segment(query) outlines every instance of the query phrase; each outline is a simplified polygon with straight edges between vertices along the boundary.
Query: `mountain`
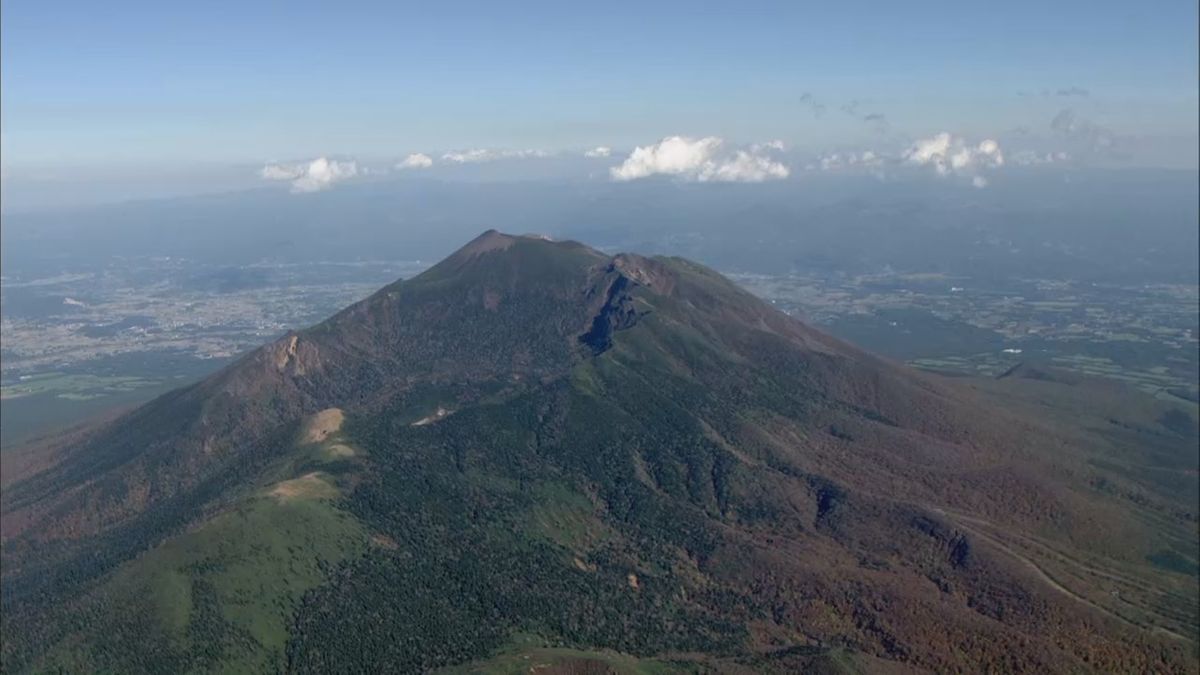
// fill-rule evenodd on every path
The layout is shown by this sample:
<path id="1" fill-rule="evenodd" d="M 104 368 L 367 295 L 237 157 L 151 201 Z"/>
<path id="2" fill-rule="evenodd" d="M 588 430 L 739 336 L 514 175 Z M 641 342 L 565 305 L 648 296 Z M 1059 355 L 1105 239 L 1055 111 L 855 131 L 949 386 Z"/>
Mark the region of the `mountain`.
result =
<path id="1" fill-rule="evenodd" d="M 4 672 L 526 672 L 595 673 L 618 672 L 1197 672 L 1197 483 L 1195 414 L 1154 399 L 1098 399 L 1081 385 L 1017 371 L 998 381 L 940 379 L 870 355 L 776 311 L 712 270 L 680 258 L 604 254 L 580 244 L 488 231 L 423 274 L 388 286 L 320 324 L 263 346 L 205 381 L 160 397 L 142 408 L 26 450 L 2 495 Z"/>

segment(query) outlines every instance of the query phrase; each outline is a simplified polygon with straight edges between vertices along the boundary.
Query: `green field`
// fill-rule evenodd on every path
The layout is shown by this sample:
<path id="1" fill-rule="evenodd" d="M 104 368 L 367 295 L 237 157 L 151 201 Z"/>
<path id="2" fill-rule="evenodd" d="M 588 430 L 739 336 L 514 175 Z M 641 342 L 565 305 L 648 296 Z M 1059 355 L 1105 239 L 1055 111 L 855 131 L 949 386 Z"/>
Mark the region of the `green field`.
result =
<path id="1" fill-rule="evenodd" d="M 0 414 L 5 422 L 0 428 L 0 450 L 27 439 L 75 425 L 89 418 L 117 408 L 137 405 L 185 384 L 191 377 L 185 376 L 162 378 L 134 377 L 112 377 L 88 375 L 66 375 L 58 373 L 44 373 L 2 388 L 3 396 L 0 400 Z"/>
<path id="2" fill-rule="evenodd" d="M 138 377 L 104 376 L 85 374 L 66 374 L 58 372 L 47 372 L 33 375 L 22 376 L 15 381 L 0 387 L 0 399 L 6 400 L 42 394 L 51 394 L 71 400 L 88 400 L 118 393 L 128 392 L 158 384 L 159 380 Z"/>

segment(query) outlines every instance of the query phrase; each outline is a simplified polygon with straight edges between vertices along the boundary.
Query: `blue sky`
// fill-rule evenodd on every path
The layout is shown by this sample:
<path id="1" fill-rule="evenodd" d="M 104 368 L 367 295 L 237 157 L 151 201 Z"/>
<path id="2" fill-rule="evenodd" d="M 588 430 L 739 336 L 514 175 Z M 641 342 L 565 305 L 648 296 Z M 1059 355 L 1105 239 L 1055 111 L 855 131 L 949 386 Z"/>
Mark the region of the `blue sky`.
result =
<path id="1" fill-rule="evenodd" d="M 1065 108 L 1090 128 L 1124 140 L 1124 161 L 1145 165 L 1194 166 L 1197 110 L 1197 7 L 1195 2 L 830 2 L 734 3 L 616 2 L 594 3 L 71 2 L 8 0 L 3 3 L 0 77 L 5 172 L 87 166 L 158 167 L 191 163 L 260 164 L 267 161 L 331 156 L 384 158 L 478 147 L 571 150 L 602 145 L 624 150 L 675 134 L 748 143 L 780 139 L 792 149 L 813 151 L 903 143 L 945 131 L 972 140 L 1021 134 L 1037 152 L 1054 150 L 1050 121 Z"/>

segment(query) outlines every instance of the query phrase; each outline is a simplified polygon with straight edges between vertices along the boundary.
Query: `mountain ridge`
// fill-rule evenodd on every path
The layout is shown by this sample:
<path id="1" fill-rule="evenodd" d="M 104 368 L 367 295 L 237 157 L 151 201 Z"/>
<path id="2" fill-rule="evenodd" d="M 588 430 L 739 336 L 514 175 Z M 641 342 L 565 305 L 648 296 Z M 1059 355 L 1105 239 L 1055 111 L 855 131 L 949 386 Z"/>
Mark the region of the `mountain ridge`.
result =
<path id="1" fill-rule="evenodd" d="M 1194 560 L 1186 532 L 1197 516 L 1174 492 L 1103 470 L 1081 444 L 963 384 L 933 378 L 863 352 L 776 311 L 712 270 L 683 259 L 603 254 L 578 243 L 486 232 L 419 276 L 394 283 L 309 329 L 290 332 L 199 384 L 167 394 L 60 451 L 55 464 L 6 488 L 4 502 L 5 607 L 39 632 L 5 619 L 5 633 L 25 637 L 5 650 L 5 671 L 80 662 L 118 669 L 136 664 L 199 670 L 247 659 L 267 670 L 315 671 L 371 654 L 402 670 L 454 665 L 493 654 L 517 634 L 532 632 L 546 642 L 651 656 L 707 653 L 695 667 L 792 669 L 846 645 L 857 658 L 916 668 L 1092 669 L 1153 667 L 1189 673 L 1187 631 L 1197 620 L 1184 606 L 1195 580 L 1146 581 L 1133 553 L 1166 547 Z M 186 597 L 191 610 L 153 627 L 129 622 L 129 636 L 151 631 L 163 647 L 151 655 L 123 640 L 107 651 L 61 615 L 69 610 L 130 618 L 137 597 Z M 263 594 L 284 610 L 238 609 L 244 569 L 277 568 L 308 559 L 286 588 Z M 254 552 L 242 523 L 272 523 L 306 543 Z M 1131 601 L 1099 597 L 1074 558 L 1119 579 Z M 194 542 L 228 531 L 229 560 Z M 305 526 L 343 544 L 329 548 L 301 534 Z M 385 628 L 357 623 L 367 614 L 391 617 Z M 423 585 L 441 590 L 434 597 L 403 589 Z M 443 604 L 446 597 L 473 599 L 458 609 Z M 611 615 L 613 604 L 632 603 L 627 615 Z M 769 653 L 799 649 L 773 663 Z"/>

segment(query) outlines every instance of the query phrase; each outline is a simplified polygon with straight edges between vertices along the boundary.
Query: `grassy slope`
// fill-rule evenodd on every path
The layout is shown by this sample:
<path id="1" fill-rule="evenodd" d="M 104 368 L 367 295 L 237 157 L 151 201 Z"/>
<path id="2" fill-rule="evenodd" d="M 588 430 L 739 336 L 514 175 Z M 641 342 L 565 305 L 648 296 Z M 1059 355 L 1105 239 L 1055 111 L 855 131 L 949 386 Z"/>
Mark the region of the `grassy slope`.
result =
<path id="1" fill-rule="evenodd" d="M 360 554 L 368 547 L 368 534 L 353 517 L 336 506 L 337 482 L 331 475 L 310 471 L 331 455 L 329 448 L 344 445 L 344 438 L 337 434 L 321 445 L 305 447 L 284 462 L 275 478 L 296 477 L 272 483 L 191 531 L 169 539 L 122 567 L 78 605 L 88 618 L 34 666 L 35 671 L 61 669 L 71 672 L 134 672 L 140 670 L 223 672 L 276 672 L 284 667 L 284 648 L 295 609 L 305 593 L 321 584 L 336 564 Z M 110 649 L 114 641 L 140 648 Z M 156 640 L 162 647 L 150 648 Z"/>
<path id="2" fill-rule="evenodd" d="M 437 671 L 438 675 L 524 675 L 534 672 L 550 675 L 557 673 L 588 673 L 622 675 L 667 675 L 696 672 L 696 666 L 650 659 L 642 659 L 617 652 L 598 650 L 585 650 L 541 646 L 537 638 L 529 636 L 518 636 L 512 643 L 490 658 L 469 664 L 444 668 Z"/>

